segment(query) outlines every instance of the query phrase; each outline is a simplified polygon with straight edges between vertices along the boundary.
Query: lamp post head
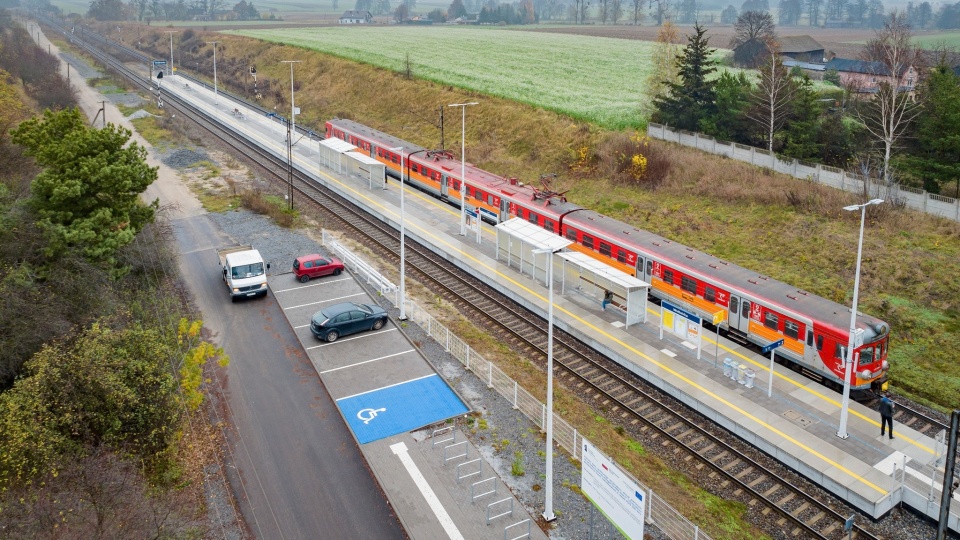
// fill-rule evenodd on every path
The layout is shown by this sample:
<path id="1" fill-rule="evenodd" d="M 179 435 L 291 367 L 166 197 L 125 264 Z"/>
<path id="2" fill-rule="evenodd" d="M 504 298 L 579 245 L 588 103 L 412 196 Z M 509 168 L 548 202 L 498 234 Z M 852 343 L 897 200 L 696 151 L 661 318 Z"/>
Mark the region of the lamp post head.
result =
<path id="1" fill-rule="evenodd" d="M 856 211 L 871 205 L 875 205 L 880 204 L 885 200 L 877 198 L 878 199 L 873 199 L 863 204 L 851 205 L 843 207 L 843 210 L 850 211 Z"/>

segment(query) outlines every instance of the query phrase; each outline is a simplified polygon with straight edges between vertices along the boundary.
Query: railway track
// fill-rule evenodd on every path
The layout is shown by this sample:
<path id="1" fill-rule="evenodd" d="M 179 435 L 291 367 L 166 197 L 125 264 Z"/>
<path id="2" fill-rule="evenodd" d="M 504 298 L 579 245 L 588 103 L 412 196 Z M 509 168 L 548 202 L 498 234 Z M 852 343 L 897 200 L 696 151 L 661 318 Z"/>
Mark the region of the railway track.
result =
<path id="1" fill-rule="evenodd" d="M 794 485 L 806 483 L 771 466 L 769 457 L 717 428 L 710 421 L 659 392 L 563 332 L 555 331 L 554 363 L 556 379 L 585 398 L 595 409 L 604 411 L 610 420 L 655 444 L 658 453 L 681 454 L 692 475 L 708 478 L 714 495 L 745 503 L 754 521 L 761 524 L 773 538 L 847 538 L 844 526 L 846 515 L 835 510 L 818 495 Z M 548 332 L 544 322 L 453 266 L 440 256 L 408 240 L 406 261 L 412 278 L 422 282 L 458 307 L 464 315 L 488 329 L 518 352 L 545 367 Z M 338 195 L 316 184 L 307 176 L 295 170 L 294 187 L 301 199 L 311 201 L 327 220 L 359 238 L 389 264 L 399 265 L 399 238 L 397 232 L 375 217 L 366 214 Z M 165 94 L 167 105 L 186 115 L 236 153 L 242 155 L 285 186 L 288 179 L 286 162 L 237 135 L 228 127 L 171 94 Z M 101 50 L 74 36 L 72 41 L 104 64 L 144 89 L 153 92 L 153 83 Z M 851 537 L 870 540 L 877 537 L 856 523 Z M 62 29 L 53 20 L 43 20 L 49 26 Z M 132 50 L 136 60 L 143 61 L 143 56 Z M 121 50 L 117 44 L 109 41 L 109 47 Z"/>

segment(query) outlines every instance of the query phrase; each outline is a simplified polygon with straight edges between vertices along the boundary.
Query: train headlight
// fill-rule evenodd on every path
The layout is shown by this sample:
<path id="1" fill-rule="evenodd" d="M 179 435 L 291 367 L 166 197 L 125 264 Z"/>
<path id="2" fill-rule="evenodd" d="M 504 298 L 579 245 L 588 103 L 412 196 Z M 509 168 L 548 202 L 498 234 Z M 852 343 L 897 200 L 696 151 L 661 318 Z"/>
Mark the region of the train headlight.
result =
<path id="1" fill-rule="evenodd" d="M 888 361 L 883 361 L 882 364 L 882 370 L 884 371 L 889 370 L 889 368 L 890 366 Z"/>
<path id="2" fill-rule="evenodd" d="M 872 378 L 873 374 L 870 370 L 865 369 L 860 373 L 860 377 L 863 379 L 868 379 Z"/>

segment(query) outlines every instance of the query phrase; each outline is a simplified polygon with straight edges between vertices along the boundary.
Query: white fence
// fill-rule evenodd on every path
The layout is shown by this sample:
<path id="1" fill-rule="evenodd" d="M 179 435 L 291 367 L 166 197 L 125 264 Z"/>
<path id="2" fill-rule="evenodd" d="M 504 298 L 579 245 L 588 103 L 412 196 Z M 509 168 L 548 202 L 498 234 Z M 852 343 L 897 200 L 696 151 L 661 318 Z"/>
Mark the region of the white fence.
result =
<path id="1" fill-rule="evenodd" d="M 409 322 L 416 324 L 426 331 L 431 337 L 462 364 L 487 384 L 488 388 L 494 389 L 540 428 L 545 431 L 547 410 L 545 405 L 493 364 L 471 349 L 469 345 L 450 331 L 408 297 L 404 308 Z M 649 495 L 650 502 L 647 513 L 647 522 L 656 526 L 669 537 L 675 540 L 712 540 L 708 536 L 642 483 L 637 482 Z M 337 243 L 324 230 L 323 235 L 324 244 L 335 250 L 351 270 L 361 272 L 363 279 L 375 287 L 395 305 L 399 305 L 399 290 L 384 279 L 368 265 L 342 245 Z M 555 442 L 565 449 L 579 461 L 582 438 L 574 427 L 554 413 L 553 432 Z"/>
<path id="2" fill-rule="evenodd" d="M 863 193 L 899 203 L 911 208 L 956 221 L 960 221 L 960 200 L 927 192 L 921 189 L 897 185 L 885 186 L 872 181 L 867 185 L 867 179 L 860 175 L 852 174 L 839 169 L 823 165 L 802 162 L 795 159 L 784 161 L 766 150 L 736 143 L 719 141 L 710 136 L 686 131 L 675 131 L 664 125 L 649 123 L 647 133 L 649 137 L 673 142 L 755 165 L 850 192 Z"/>

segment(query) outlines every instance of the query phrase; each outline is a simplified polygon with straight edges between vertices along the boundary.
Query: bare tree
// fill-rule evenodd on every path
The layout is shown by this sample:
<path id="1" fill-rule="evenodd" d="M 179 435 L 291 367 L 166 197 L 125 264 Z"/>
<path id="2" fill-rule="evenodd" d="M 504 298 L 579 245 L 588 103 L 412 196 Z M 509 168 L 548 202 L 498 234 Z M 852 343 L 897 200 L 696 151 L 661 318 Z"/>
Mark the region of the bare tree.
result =
<path id="1" fill-rule="evenodd" d="M 730 42 L 730 48 L 732 49 L 753 38 L 759 38 L 767 40 L 772 40 L 775 36 L 775 26 L 772 15 L 768 12 L 752 11 L 746 11 L 739 16 L 734 26 L 735 33 Z"/>
<path id="2" fill-rule="evenodd" d="M 622 0 L 611 0 L 610 5 L 610 16 L 611 22 L 615 25 L 623 15 Z"/>
<path id="3" fill-rule="evenodd" d="M 669 18 L 669 14 L 671 10 L 671 5 L 670 0 L 648 0 L 648 6 L 651 7 L 656 3 L 656 12 L 657 26 L 662 26 L 665 19 Z"/>
<path id="4" fill-rule="evenodd" d="M 608 19 L 610 18 L 610 0 L 598 0 L 599 12 L 600 19 L 602 24 L 606 24 Z"/>
<path id="5" fill-rule="evenodd" d="M 632 14 L 631 18 L 634 26 L 638 25 L 642 22 L 644 18 L 643 7 L 645 0 L 631 0 Z"/>
<path id="6" fill-rule="evenodd" d="M 761 127 L 767 139 L 767 150 L 773 152 L 776 133 L 781 129 L 789 116 L 793 99 L 798 87 L 790 77 L 789 70 L 784 66 L 779 54 L 779 45 L 770 39 L 767 43 L 768 52 L 766 61 L 758 70 L 759 78 L 757 86 L 751 96 L 753 107 L 747 110 L 747 116 Z"/>
<path id="7" fill-rule="evenodd" d="M 872 40 L 868 41 L 861 58 L 869 62 L 879 83 L 878 92 L 869 99 L 864 99 L 855 114 L 870 135 L 883 145 L 883 180 L 888 186 L 891 180 L 890 161 L 894 147 L 910 123 L 922 110 L 914 98 L 913 89 L 917 82 L 915 77 L 925 60 L 920 49 L 911 43 L 912 34 L 905 15 L 894 12 Z"/>
<path id="8" fill-rule="evenodd" d="M 823 0 L 807 0 L 807 9 L 809 22 L 810 26 L 820 26 L 820 21 L 821 11 L 823 7 Z"/>

